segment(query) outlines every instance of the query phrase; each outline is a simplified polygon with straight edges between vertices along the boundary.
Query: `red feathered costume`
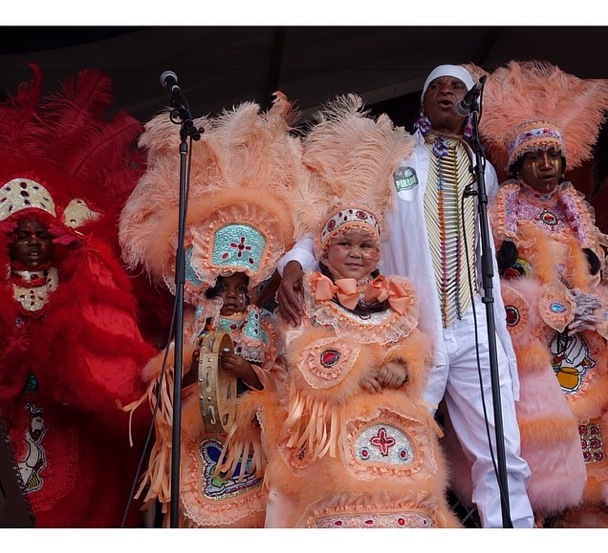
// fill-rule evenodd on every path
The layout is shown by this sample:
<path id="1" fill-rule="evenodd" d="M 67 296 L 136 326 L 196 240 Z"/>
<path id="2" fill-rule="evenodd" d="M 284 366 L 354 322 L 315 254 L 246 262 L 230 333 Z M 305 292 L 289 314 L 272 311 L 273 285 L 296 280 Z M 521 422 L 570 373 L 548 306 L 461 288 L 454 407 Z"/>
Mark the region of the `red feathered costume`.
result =
<path id="1" fill-rule="evenodd" d="M 118 405 L 125 405 L 142 395 L 141 369 L 158 351 L 143 339 L 137 324 L 138 311 L 130 280 L 119 260 L 116 237 L 116 221 L 124 198 L 136 181 L 140 170 L 129 147 L 141 130 L 139 122 L 122 112 L 106 122 L 100 117 L 110 103 L 109 79 L 97 71 L 81 71 L 77 80 L 66 82 L 60 95 L 40 98 L 40 72 L 33 66 L 35 79 L 21 86 L 18 94 L 0 107 L 0 289 L 3 298 L 0 314 L 0 408 L 25 491 L 38 527 L 121 527 L 149 422 L 141 412 L 132 419 Z M 35 219 L 52 237 L 50 262 L 34 271 L 11 260 L 10 244 L 16 240 L 16 228 L 25 219 Z M 124 526 L 139 526 L 138 506 L 131 504 Z"/>

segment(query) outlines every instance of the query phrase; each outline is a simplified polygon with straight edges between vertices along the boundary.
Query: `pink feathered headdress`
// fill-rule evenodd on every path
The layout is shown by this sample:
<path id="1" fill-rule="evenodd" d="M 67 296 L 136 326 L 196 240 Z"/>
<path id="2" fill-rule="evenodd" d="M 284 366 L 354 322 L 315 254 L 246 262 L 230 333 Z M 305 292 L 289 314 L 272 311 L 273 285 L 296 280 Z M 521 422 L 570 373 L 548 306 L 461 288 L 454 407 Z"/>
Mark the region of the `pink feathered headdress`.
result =
<path id="1" fill-rule="evenodd" d="M 383 232 L 385 224 L 384 220 L 393 198 L 393 175 L 401 160 L 410 155 L 414 147 L 414 141 L 403 128 L 395 126 L 385 114 L 375 118 L 363 109 L 363 100 L 353 93 L 337 98 L 316 115 L 317 121 L 305 138 L 303 160 L 307 175 L 299 194 L 294 198 L 294 207 L 297 218 L 296 236 L 311 233 L 314 239 L 315 256 L 319 258 L 332 237 L 348 228 L 356 228 L 368 232 L 377 240 Z"/>
<path id="2" fill-rule="evenodd" d="M 499 169 L 507 169 L 521 156 L 527 152 L 540 149 L 545 150 L 553 147 L 565 156 L 567 169 L 578 167 L 591 156 L 592 148 L 597 139 L 600 125 L 605 121 L 605 112 L 608 108 L 608 79 L 582 79 L 564 72 L 557 67 L 546 62 L 534 61 L 519 62 L 513 61 L 495 70 L 486 81 L 483 96 L 483 111 L 479 127 L 489 157 Z"/>
<path id="3" fill-rule="evenodd" d="M 198 118 L 193 123 L 203 130 L 200 140 L 192 144 L 192 158 L 185 234 L 186 266 L 185 297 L 190 303 L 197 304 L 206 290 L 215 284 L 218 276 L 242 272 L 249 276 L 250 289 L 271 277 L 280 256 L 293 244 L 292 197 L 301 173 L 301 140 L 289 132 L 296 115 L 284 94 L 277 92 L 271 109 L 263 113 L 257 104 L 249 102 L 223 112 L 216 118 Z M 179 128 L 170 121 L 168 113 L 161 113 L 147 124 L 139 144 L 148 151 L 148 167 L 125 206 L 121 216 L 119 234 L 124 259 L 131 268 L 141 264 L 154 281 L 163 283 L 174 292 L 175 256 L 177 245 L 179 188 Z"/>

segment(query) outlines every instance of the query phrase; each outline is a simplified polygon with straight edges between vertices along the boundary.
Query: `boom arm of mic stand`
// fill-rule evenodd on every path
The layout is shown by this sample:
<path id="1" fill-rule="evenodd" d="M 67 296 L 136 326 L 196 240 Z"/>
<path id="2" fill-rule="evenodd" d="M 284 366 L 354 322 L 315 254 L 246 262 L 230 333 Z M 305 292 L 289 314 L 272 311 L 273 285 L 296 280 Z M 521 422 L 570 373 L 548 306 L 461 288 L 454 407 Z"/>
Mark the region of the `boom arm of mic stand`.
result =
<path id="1" fill-rule="evenodd" d="M 174 95 L 172 104 L 174 108 L 170 116 L 171 121 L 181 124 L 179 152 L 180 158 L 178 231 L 178 243 L 176 253 L 175 279 L 176 289 L 175 299 L 176 303 L 176 318 L 174 352 L 173 420 L 172 429 L 170 524 L 171 528 L 177 528 L 179 519 L 180 487 L 180 450 L 181 428 L 181 398 L 182 376 L 183 334 L 185 270 L 185 256 L 184 245 L 186 210 L 187 203 L 186 180 L 188 146 L 187 137 L 197 141 L 200 137 L 200 131 L 195 128 L 186 102 L 181 100 L 181 96 Z"/>
<path id="2" fill-rule="evenodd" d="M 491 383 L 494 416 L 499 490 L 500 490 L 503 527 L 512 528 L 510 513 L 503 423 L 497 353 L 494 310 L 493 283 L 493 254 L 491 246 L 491 236 L 487 214 L 488 199 L 485 184 L 485 159 L 478 133 L 478 113 L 475 109 L 471 114 L 471 118 L 473 125 L 473 148 L 475 156 L 475 165 L 474 169 L 476 178 L 482 253 L 481 254 L 482 283 L 484 290 L 484 295 L 482 299 L 486 307 Z"/>

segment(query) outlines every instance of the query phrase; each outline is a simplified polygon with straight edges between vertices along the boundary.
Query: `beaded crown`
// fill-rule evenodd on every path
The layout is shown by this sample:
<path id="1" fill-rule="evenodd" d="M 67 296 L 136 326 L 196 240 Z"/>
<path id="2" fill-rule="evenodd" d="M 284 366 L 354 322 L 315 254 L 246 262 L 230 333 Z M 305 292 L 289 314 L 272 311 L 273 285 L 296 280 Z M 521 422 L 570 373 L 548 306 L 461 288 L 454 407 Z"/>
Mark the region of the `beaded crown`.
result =
<path id="1" fill-rule="evenodd" d="M 354 93 L 338 97 L 316 114 L 314 124 L 304 138 L 303 164 L 306 170 L 306 177 L 298 194 L 294 199 L 294 208 L 296 215 L 296 235 L 312 234 L 316 258 L 320 257 L 333 237 L 348 229 L 355 228 L 369 233 L 374 239 L 379 240 L 385 229 L 385 217 L 393 201 L 393 175 L 401 160 L 410 155 L 414 147 L 414 139 L 401 127 L 396 127 L 385 113 L 375 118 L 365 110 L 362 99 Z"/>
<path id="2" fill-rule="evenodd" d="M 245 102 L 214 117 L 195 118 L 194 124 L 202 130 L 201 139 L 192 143 L 189 192 L 184 243 L 186 268 L 185 297 L 190 303 L 197 304 L 201 294 L 214 285 L 218 277 L 243 271 L 248 277 L 251 290 L 271 276 L 281 255 L 293 244 L 293 228 L 291 199 L 301 172 L 301 141 L 292 131 L 291 124 L 298 115 L 284 94 L 276 91 L 271 109 L 263 113 L 254 102 Z M 179 132 L 166 113 L 161 113 L 145 125 L 140 145 L 147 150 L 148 167 L 125 206 L 121 216 L 119 234 L 125 261 L 131 268 L 141 264 L 154 281 L 163 282 L 174 293 L 175 256 L 177 245 L 177 228 L 179 168 L 178 159 Z"/>
<path id="3" fill-rule="evenodd" d="M 507 170 L 518 158 L 527 152 L 554 148 L 564 154 L 567 169 L 575 168 L 591 157 L 593 146 L 597 139 L 600 125 L 606 120 L 605 112 L 608 108 L 608 79 L 580 79 L 547 62 L 535 61 L 511 62 L 497 69 L 489 75 L 484 88 L 484 111 L 479 124 L 479 129 L 485 144 L 488 155 L 496 167 Z M 474 74 L 484 73 L 478 68 L 472 68 Z"/>
<path id="4" fill-rule="evenodd" d="M 31 65 L 33 79 L 20 85 L 16 93 L 0 104 L 0 221 L 6 221 L 27 212 L 42 213 L 66 228 L 81 230 L 93 221 L 100 232 L 105 228 L 111 236 L 118 216 L 120 201 L 131 190 L 140 171 L 141 156 L 131 148 L 142 127 L 136 119 L 121 111 L 111 118 L 106 116 L 105 111 L 111 104 L 111 82 L 105 73 L 91 69 L 81 70 L 76 77 L 61 82 L 60 90 L 42 94 L 42 73 L 36 65 Z"/>

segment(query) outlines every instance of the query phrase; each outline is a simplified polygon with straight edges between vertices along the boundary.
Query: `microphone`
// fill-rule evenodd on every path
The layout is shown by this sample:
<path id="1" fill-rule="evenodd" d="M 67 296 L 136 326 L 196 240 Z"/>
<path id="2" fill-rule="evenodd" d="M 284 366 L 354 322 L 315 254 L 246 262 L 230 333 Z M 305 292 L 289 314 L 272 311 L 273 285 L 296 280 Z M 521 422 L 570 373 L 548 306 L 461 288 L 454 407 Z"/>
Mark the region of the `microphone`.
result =
<path id="1" fill-rule="evenodd" d="M 162 86 L 166 88 L 173 94 L 180 94 L 181 91 L 177 83 L 178 83 L 177 75 L 173 71 L 167 70 L 162 73 L 160 77 L 160 81 Z"/>
<path id="2" fill-rule="evenodd" d="M 456 102 L 455 107 L 455 111 L 460 115 L 464 117 L 470 115 L 475 104 L 481 93 L 482 89 L 487 77 L 482 75 L 479 80 L 465 95 L 462 99 Z"/>

